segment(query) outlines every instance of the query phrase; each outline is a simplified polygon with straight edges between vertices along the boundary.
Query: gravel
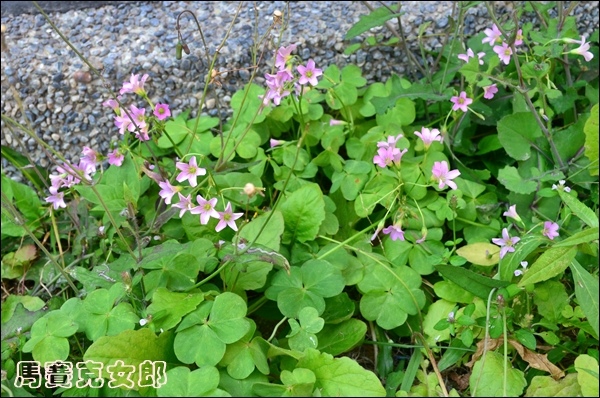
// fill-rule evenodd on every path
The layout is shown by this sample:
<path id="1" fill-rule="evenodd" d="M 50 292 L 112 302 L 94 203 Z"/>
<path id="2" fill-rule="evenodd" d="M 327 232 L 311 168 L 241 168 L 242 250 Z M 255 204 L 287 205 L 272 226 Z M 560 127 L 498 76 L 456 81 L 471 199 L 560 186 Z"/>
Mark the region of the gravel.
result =
<path id="1" fill-rule="evenodd" d="M 200 35 L 189 13 L 182 14 L 181 32 L 192 52 L 179 61 L 174 58 L 177 40 L 176 19 L 183 10 L 193 11 L 199 20 L 211 56 L 231 27 L 229 38 L 220 49 L 216 69 L 225 71 L 218 84 L 209 84 L 208 97 L 201 112 L 225 118 L 230 114 L 229 101 L 232 95 L 250 80 L 254 38 L 266 35 L 268 44 L 261 47 L 264 52 L 254 83 L 264 84 L 264 73 L 270 70 L 278 32 L 270 29 L 275 10 L 280 10 L 290 23 L 281 38 L 281 45 L 298 44 L 297 53 L 303 60 L 314 59 L 317 66 L 323 69 L 330 65 L 358 64 L 368 82 L 385 81 L 391 74 L 408 75 L 412 72 L 402 47 L 382 46 L 362 49 L 350 55 L 344 55 L 344 49 L 350 44 L 359 42 L 371 33 L 383 34 L 383 41 L 392 36 L 386 28 L 378 27 L 350 41 L 344 40 L 344 34 L 369 10 L 360 2 L 228 2 L 157 1 L 153 2 L 131 2 L 49 14 L 50 19 L 69 40 L 76 49 L 88 58 L 93 67 L 98 69 L 102 78 L 91 73 L 90 69 L 60 37 L 41 14 L 3 15 L 1 21 L 6 30 L 3 34 L 1 85 L 1 105 L 3 114 L 30 128 L 37 136 L 67 159 L 77 162 L 84 145 L 105 154 L 120 137 L 114 123 L 112 110 L 101 105 L 134 73 L 146 73 L 150 76 L 146 85 L 152 102 L 169 103 L 174 116 L 190 108 L 194 117 L 202 94 L 207 66 Z M 417 38 L 420 29 L 430 22 L 424 31 L 426 49 L 439 49 L 443 43 L 439 33 L 453 26 L 452 9 L 458 3 L 447 1 L 429 2 L 403 1 L 402 29 L 410 52 L 419 53 Z M 3 119 L 1 144 L 29 154 L 42 167 L 54 168 L 52 157 L 28 135 L 8 126 Z M 598 25 L 598 4 L 581 1 L 573 13 L 577 15 L 579 34 L 589 37 Z M 468 9 L 463 32 L 465 39 L 486 29 L 491 23 L 484 5 Z M 500 18 L 507 18 L 513 7 L 512 2 L 493 2 Z M 2 170 L 14 180 L 22 180 L 21 174 L 3 157 Z M 539 23 L 533 14 L 526 17 L 535 24 Z M 390 20 L 391 25 L 399 31 L 397 20 Z"/>

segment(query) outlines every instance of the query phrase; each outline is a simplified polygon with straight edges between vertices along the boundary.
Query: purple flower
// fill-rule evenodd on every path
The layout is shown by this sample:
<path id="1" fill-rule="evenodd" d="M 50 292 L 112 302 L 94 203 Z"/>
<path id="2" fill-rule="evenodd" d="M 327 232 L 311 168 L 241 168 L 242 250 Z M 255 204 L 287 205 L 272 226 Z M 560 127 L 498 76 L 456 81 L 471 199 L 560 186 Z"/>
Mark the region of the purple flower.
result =
<path id="1" fill-rule="evenodd" d="M 497 45 L 493 47 L 493 51 L 497 54 L 502 62 L 507 66 L 510 62 L 511 57 L 512 53 L 512 49 L 509 47 L 507 43 L 503 42 L 501 46 Z"/>
<path id="2" fill-rule="evenodd" d="M 467 112 L 468 110 L 468 105 L 470 105 L 473 101 L 472 99 L 467 97 L 466 91 L 462 91 L 459 95 L 460 96 L 453 96 L 450 101 L 454 104 L 452 108 L 453 111 L 462 110 L 460 111 Z"/>
<path id="3" fill-rule="evenodd" d="M 176 165 L 177 169 L 182 170 L 175 179 L 179 182 L 186 180 L 188 180 L 191 186 L 194 187 L 197 185 L 197 176 L 202 176 L 206 174 L 206 169 L 198 167 L 195 156 L 192 156 L 189 163 L 177 162 Z"/>
<path id="4" fill-rule="evenodd" d="M 197 199 L 198 205 L 190 210 L 191 214 L 200 214 L 200 220 L 202 225 L 206 225 L 209 221 L 210 217 L 216 218 L 220 218 L 219 213 L 215 210 L 215 206 L 217 203 L 217 198 L 213 198 L 209 200 L 204 199 L 201 195 L 197 195 Z"/>
<path id="5" fill-rule="evenodd" d="M 399 134 L 395 136 L 388 136 L 387 141 L 382 141 L 377 143 L 377 147 L 380 148 L 384 148 L 395 147 L 397 141 L 403 138 L 403 134 Z"/>
<path id="6" fill-rule="evenodd" d="M 158 183 L 161 188 L 161 191 L 159 191 L 159 196 L 164 199 L 166 204 L 171 204 L 172 198 L 173 196 L 181 190 L 181 187 L 178 187 L 172 186 L 168 180 L 166 180 Z"/>
<path id="7" fill-rule="evenodd" d="M 299 84 L 304 85 L 308 83 L 315 87 L 318 83 L 317 77 L 322 75 L 322 70 L 315 67 L 315 63 L 313 59 L 308 59 L 307 66 L 299 65 L 297 69 L 301 76 L 298 81 Z"/>
<path id="8" fill-rule="evenodd" d="M 392 241 L 399 240 L 405 240 L 404 235 L 404 231 L 399 227 L 401 226 L 394 225 L 390 225 L 381 231 L 385 234 L 389 234 Z"/>
<path id="9" fill-rule="evenodd" d="M 492 99 L 494 96 L 498 91 L 497 85 L 496 84 L 492 84 L 483 88 L 484 92 L 484 93 L 483 97 L 486 99 Z"/>
<path id="10" fill-rule="evenodd" d="M 496 42 L 501 42 L 502 33 L 500 31 L 496 25 L 494 24 L 491 30 L 488 28 L 484 30 L 486 36 L 483 40 L 482 38 L 482 43 L 486 43 L 486 42 L 493 46 Z"/>
<path id="11" fill-rule="evenodd" d="M 112 108 L 113 110 L 116 114 L 120 114 L 120 110 L 119 103 L 114 99 L 108 99 L 102 103 L 103 106 Z M 120 100 L 120 96 L 118 96 L 119 101 Z"/>
<path id="12" fill-rule="evenodd" d="M 124 158 L 124 154 L 121 153 L 117 147 L 115 150 L 108 154 L 108 160 L 109 164 L 119 167 L 123 164 Z"/>
<path id="13" fill-rule="evenodd" d="M 522 29 L 519 29 L 517 32 L 515 40 L 515 46 L 519 46 L 523 44 L 523 38 L 524 38 L 522 33 Z"/>
<path id="14" fill-rule="evenodd" d="M 54 187 L 55 186 L 50 186 L 49 189 L 51 195 L 45 198 L 46 203 L 52 203 L 54 209 L 56 210 L 59 208 L 67 208 L 66 204 L 64 200 L 64 192 L 58 192 L 58 188 Z"/>
<path id="15" fill-rule="evenodd" d="M 291 53 L 296 49 L 296 44 L 292 44 L 287 47 L 280 47 L 280 48 L 277 52 L 276 56 L 275 67 L 276 67 L 280 70 L 286 69 L 287 65 L 287 63 L 292 57 Z"/>
<path id="16" fill-rule="evenodd" d="M 549 221 L 545 221 L 543 229 L 542 234 L 551 240 L 555 239 L 554 238 L 559 236 L 558 229 L 559 231 L 559 225 L 556 223 Z"/>
<path id="17" fill-rule="evenodd" d="M 92 149 L 86 146 L 83 147 L 82 155 L 79 166 L 84 170 L 86 174 L 95 173 L 96 171 L 96 164 L 99 160 L 100 157 L 98 153 Z"/>
<path id="18" fill-rule="evenodd" d="M 588 62 L 593 58 L 593 54 L 589 51 L 590 45 L 590 44 L 585 42 L 585 37 L 581 35 L 581 41 L 579 42 L 575 40 L 569 39 L 565 39 L 567 42 L 580 44 L 580 46 L 568 52 L 569 53 L 583 56 L 586 62 Z"/>
<path id="19" fill-rule="evenodd" d="M 329 124 L 330 126 L 343 125 L 347 123 L 341 120 L 331 119 L 330 118 Z"/>
<path id="20" fill-rule="evenodd" d="M 154 110 L 153 114 L 157 117 L 158 120 L 163 120 L 171 116 L 171 113 L 168 105 L 166 104 L 157 103 Z"/>
<path id="21" fill-rule="evenodd" d="M 374 156 L 373 163 L 383 168 L 389 166 L 393 163 L 397 165 L 400 163 L 402 157 L 407 151 L 407 149 L 403 149 L 402 152 L 399 148 L 391 147 L 380 147 L 378 150 L 377 155 Z"/>
<path id="22" fill-rule="evenodd" d="M 187 211 L 191 211 L 194 207 L 190 197 L 190 195 L 186 196 L 184 196 L 180 193 L 178 191 L 179 201 L 177 204 L 173 204 L 172 207 L 176 207 L 181 209 L 180 212 L 179 217 L 181 218 Z"/>
<path id="23" fill-rule="evenodd" d="M 141 94 L 145 93 L 144 86 L 145 81 L 147 80 L 149 76 L 148 74 L 144 74 L 140 80 L 139 74 L 132 74 L 129 82 L 125 82 L 120 90 L 120 94 L 131 93 Z"/>
<path id="24" fill-rule="evenodd" d="M 514 252 L 515 250 L 514 245 L 521 240 L 519 237 L 510 237 L 508 231 L 505 227 L 502 231 L 502 238 L 493 238 L 492 241 L 495 244 L 501 247 L 500 254 L 500 260 L 509 252 Z"/>
<path id="25" fill-rule="evenodd" d="M 243 215 L 243 213 L 234 213 L 233 214 L 230 201 L 223 212 L 218 212 L 219 216 L 219 221 L 215 228 L 216 233 L 222 231 L 227 225 L 235 231 L 239 230 L 238 229 L 235 221 Z"/>
<path id="26" fill-rule="evenodd" d="M 413 133 L 417 136 L 423 141 L 425 149 L 428 149 L 433 142 L 437 141 L 441 143 L 443 142 L 443 137 L 438 129 L 429 129 L 425 127 L 421 127 L 421 132 L 416 131 Z"/>
<path id="27" fill-rule="evenodd" d="M 270 147 L 273 148 L 277 146 L 279 146 L 286 142 L 282 140 L 270 139 Z"/>
<path id="28" fill-rule="evenodd" d="M 503 216 L 509 217 L 519 222 L 521 222 L 521 219 L 516 210 L 516 205 L 513 205 L 509 207 L 509 210 L 503 213 Z"/>
<path id="29" fill-rule="evenodd" d="M 451 188 L 455 190 L 457 189 L 457 184 L 451 180 L 457 177 L 461 174 L 457 169 L 450 171 L 448 163 L 445 161 L 441 162 L 434 162 L 432 170 L 432 177 L 434 181 L 438 183 L 439 189 L 443 189 L 447 184 Z"/>

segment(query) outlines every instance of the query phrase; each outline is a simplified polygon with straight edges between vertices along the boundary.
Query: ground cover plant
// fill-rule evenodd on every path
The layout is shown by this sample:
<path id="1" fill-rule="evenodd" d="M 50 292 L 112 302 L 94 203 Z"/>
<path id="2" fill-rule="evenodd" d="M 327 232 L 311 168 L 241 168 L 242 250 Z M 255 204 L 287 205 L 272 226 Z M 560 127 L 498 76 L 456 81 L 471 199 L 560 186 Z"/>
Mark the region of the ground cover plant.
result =
<path id="1" fill-rule="evenodd" d="M 410 53 L 410 76 L 393 75 L 387 81 L 368 83 L 358 66 L 319 65 L 298 58 L 299 45 L 277 41 L 291 16 L 284 10 L 275 14 L 266 35 L 255 38 L 256 65 L 270 65 L 264 84 L 254 83 L 258 68 L 250 68 L 251 80 L 231 98 L 232 115 L 224 120 L 201 113 L 208 90 L 219 84 L 218 53 L 205 43 L 187 43 L 185 29 L 201 28 L 190 11 L 175 22 L 180 34 L 172 55 L 179 60 L 200 47 L 207 77 L 196 117 L 152 99 L 152 79 L 143 71 L 122 82 L 109 82 L 104 101 L 122 138 L 108 154 L 84 146 L 79 160 L 66 159 L 39 139 L 31 129 L 2 114 L 8 129 L 25 131 L 55 155 L 56 166 L 49 174 L 24 155 L 3 146 L 1 154 L 21 169 L 29 183 L 17 183 L 2 173 L 2 396 L 598 396 L 598 30 L 590 38 L 578 34 L 572 4 L 525 2 L 512 15 L 496 15 L 489 2 L 490 22 L 486 31 L 465 39 L 460 33 L 464 15 L 474 4 L 460 1 L 442 49 Z M 347 34 L 347 54 L 370 45 L 408 45 L 399 37 L 383 42 L 369 30 L 400 16 L 401 8 L 372 8 Z M 521 21 L 526 12 L 537 14 L 541 26 Z"/>

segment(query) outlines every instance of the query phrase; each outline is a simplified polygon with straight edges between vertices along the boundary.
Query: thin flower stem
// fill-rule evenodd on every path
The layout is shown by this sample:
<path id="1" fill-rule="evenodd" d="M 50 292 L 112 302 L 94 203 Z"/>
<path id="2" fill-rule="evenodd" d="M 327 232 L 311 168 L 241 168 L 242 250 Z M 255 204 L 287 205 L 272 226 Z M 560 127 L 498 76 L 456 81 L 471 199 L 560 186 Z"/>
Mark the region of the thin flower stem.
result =
<path id="1" fill-rule="evenodd" d="M 26 222 L 23 218 L 18 210 L 14 206 L 8 198 L 4 192 L 0 192 L 2 199 L 2 205 L 10 212 L 12 217 L 17 221 L 18 225 L 22 226 L 25 230 L 25 231 L 29 236 L 44 253 L 48 258 L 55 266 L 59 272 L 65 279 L 76 295 L 79 295 L 79 290 L 74 284 L 70 277 L 65 271 L 55 258 L 38 239 L 35 235 L 29 228 Z"/>
<path id="2" fill-rule="evenodd" d="M 275 326 L 271 335 L 267 340 L 267 342 L 271 342 L 271 341 L 275 336 L 276 333 L 278 329 L 288 318 L 285 315 Z"/>

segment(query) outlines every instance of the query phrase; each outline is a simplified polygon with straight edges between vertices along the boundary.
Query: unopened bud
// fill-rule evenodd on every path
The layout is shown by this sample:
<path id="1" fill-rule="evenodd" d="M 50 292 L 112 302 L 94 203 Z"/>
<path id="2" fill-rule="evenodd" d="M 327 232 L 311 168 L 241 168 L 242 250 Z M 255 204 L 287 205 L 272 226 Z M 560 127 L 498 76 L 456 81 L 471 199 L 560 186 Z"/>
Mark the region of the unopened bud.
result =
<path id="1" fill-rule="evenodd" d="M 187 44 L 183 43 L 182 45 L 183 51 L 187 54 L 185 55 L 189 55 L 190 54 L 190 50 Z"/>
<path id="2" fill-rule="evenodd" d="M 182 58 L 182 52 L 183 46 L 181 42 L 178 42 L 176 45 L 176 58 L 177 60 L 181 60 Z"/>
<path id="3" fill-rule="evenodd" d="M 257 192 L 257 190 L 253 183 L 247 183 L 244 187 L 243 189 L 244 193 L 250 197 L 251 199 Z"/>
<path id="4" fill-rule="evenodd" d="M 273 21 L 276 25 L 277 24 L 281 23 L 283 14 L 282 13 L 280 10 L 275 10 L 273 13 Z"/>
<path id="5" fill-rule="evenodd" d="M 128 271 L 124 271 L 121 273 L 121 277 L 123 282 L 126 286 L 130 286 L 132 282 L 132 280 L 131 276 Z"/>

